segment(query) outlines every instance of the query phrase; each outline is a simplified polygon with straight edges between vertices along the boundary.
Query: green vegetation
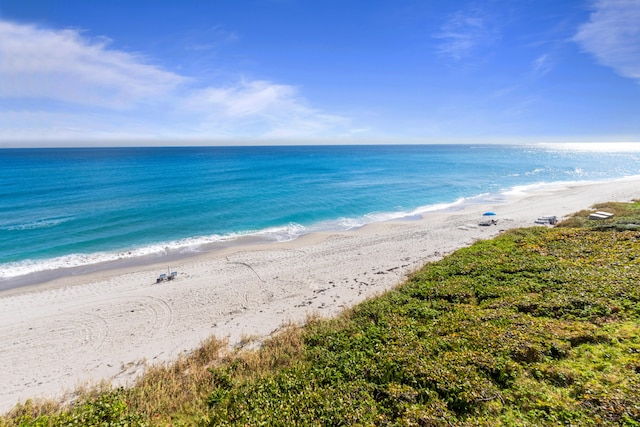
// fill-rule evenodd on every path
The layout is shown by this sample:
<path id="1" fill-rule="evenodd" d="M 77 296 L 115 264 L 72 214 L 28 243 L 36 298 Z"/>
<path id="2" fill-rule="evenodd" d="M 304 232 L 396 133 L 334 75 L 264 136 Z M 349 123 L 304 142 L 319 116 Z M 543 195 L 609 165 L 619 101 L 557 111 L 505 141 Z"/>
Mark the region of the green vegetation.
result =
<path id="1" fill-rule="evenodd" d="M 514 230 L 489 241 L 478 242 L 420 270 L 398 289 L 363 303 L 332 320 L 312 320 L 303 328 L 290 327 L 270 340 L 258 351 L 223 354 L 224 343 L 211 341 L 198 352 L 171 366 L 154 368 L 136 387 L 102 392 L 81 398 L 73 407 L 60 410 L 30 402 L 15 409 L 11 416 L 0 420 L 0 425 L 50 426 L 63 425 L 131 425 L 336 425 L 501 426 L 610 425 L 640 426 L 640 232 L 629 225 L 640 224 L 640 203 L 599 205 L 595 208 L 617 214 L 609 221 L 587 221 L 588 211 L 553 229 L 542 227 Z"/>

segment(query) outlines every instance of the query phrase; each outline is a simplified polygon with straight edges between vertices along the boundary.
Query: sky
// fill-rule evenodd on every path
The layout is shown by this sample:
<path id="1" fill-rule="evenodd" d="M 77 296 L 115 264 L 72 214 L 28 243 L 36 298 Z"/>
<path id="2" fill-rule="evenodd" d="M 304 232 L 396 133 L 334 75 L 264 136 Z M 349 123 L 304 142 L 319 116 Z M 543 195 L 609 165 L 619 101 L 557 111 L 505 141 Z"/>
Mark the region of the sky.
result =
<path id="1" fill-rule="evenodd" d="M 331 143 L 445 143 L 640 142 L 640 0 L 180 0 L 0 0 L 0 147 L 96 145 L 125 145 Z"/>

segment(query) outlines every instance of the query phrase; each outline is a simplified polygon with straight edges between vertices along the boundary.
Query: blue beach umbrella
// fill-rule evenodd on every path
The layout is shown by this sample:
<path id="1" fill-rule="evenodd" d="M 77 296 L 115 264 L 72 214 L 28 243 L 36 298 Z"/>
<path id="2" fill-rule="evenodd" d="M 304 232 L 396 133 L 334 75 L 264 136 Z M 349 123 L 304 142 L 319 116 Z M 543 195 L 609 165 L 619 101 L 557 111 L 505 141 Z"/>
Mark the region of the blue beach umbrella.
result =
<path id="1" fill-rule="evenodd" d="M 496 214 L 495 212 L 489 211 L 484 213 L 483 212 L 483 216 L 495 216 Z"/>

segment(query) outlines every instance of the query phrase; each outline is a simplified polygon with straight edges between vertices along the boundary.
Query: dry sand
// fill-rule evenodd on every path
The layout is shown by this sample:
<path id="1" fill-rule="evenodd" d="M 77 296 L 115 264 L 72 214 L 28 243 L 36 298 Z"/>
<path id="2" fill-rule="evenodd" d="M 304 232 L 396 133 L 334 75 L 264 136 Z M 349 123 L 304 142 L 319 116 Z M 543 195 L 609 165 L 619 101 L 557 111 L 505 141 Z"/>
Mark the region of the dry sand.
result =
<path id="1" fill-rule="evenodd" d="M 547 186 L 524 194 L 511 194 L 501 203 L 480 205 L 469 204 L 456 211 L 428 213 L 416 220 L 372 224 L 353 231 L 307 235 L 290 242 L 236 247 L 188 258 L 171 267 L 179 273 L 177 280 L 155 284 L 156 277 L 167 270 L 165 264 L 99 272 L 91 275 L 62 278 L 36 287 L 16 289 L 0 293 L 0 405 L 0 413 L 29 398 L 59 397 L 79 386 L 109 380 L 119 384 L 130 382 L 149 364 L 174 360 L 182 353 L 192 350 L 208 337 L 228 338 L 232 346 L 248 336 L 266 337 L 287 322 L 303 322 L 309 314 L 329 316 L 401 283 L 408 274 L 425 264 L 480 239 L 489 239 L 505 229 L 532 225 L 537 217 L 549 214 L 561 217 L 604 201 L 628 201 L 640 197 L 640 177 L 607 183 Z M 482 212 L 490 209 L 498 213 L 498 226 L 478 227 Z"/>

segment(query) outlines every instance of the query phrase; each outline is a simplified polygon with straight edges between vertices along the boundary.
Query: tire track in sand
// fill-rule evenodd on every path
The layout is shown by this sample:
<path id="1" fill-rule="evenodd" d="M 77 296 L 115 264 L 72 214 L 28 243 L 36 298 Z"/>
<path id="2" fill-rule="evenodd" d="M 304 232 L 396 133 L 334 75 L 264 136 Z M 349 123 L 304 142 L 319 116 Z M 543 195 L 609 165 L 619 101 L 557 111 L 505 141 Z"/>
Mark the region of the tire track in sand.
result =
<path id="1" fill-rule="evenodd" d="M 97 366 L 113 366 L 115 375 L 121 361 L 109 360 L 105 357 L 116 350 L 116 354 L 126 358 L 127 353 L 151 341 L 172 323 L 174 309 L 163 299 L 151 296 L 123 296 L 109 298 L 81 307 L 69 307 L 63 312 L 44 315 L 28 321 L 18 321 L 0 326 L 0 335 L 3 345 L 0 355 L 0 365 L 11 371 L 10 382 L 3 381 L 0 397 L 13 395 L 22 389 L 29 388 L 33 391 L 52 384 L 61 389 L 74 387 L 77 381 Z"/>

